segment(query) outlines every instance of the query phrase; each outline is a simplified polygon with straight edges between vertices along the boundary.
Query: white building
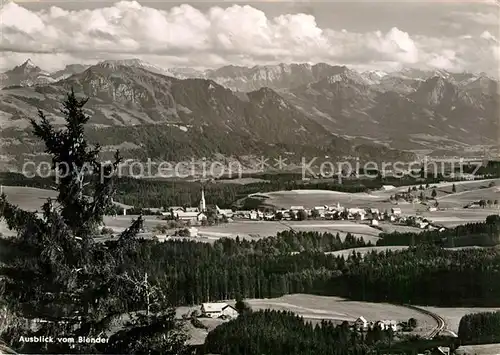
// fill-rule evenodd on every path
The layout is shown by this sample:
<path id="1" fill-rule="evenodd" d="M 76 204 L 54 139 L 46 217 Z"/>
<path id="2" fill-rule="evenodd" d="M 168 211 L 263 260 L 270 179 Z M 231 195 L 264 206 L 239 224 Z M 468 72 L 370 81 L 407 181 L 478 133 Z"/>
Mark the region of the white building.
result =
<path id="1" fill-rule="evenodd" d="M 391 208 L 391 213 L 394 215 L 401 215 L 401 209 L 399 208 Z"/>
<path id="2" fill-rule="evenodd" d="M 198 235 L 198 229 L 194 227 L 192 227 L 188 229 L 189 237 L 197 237 Z"/>
<path id="3" fill-rule="evenodd" d="M 396 187 L 392 185 L 383 185 L 382 188 L 382 190 L 387 191 L 389 191 L 395 189 Z"/>
<path id="4" fill-rule="evenodd" d="M 216 211 L 218 215 L 224 216 L 228 218 L 232 218 L 234 216 L 234 212 L 230 209 L 220 209 L 216 204 Z"/>
<path id="5" fill-rule="evenodd" d="M 360 219 L 358 220 L 365 220 L 366 215 L 366 211 L 364 209 L 358 208 L 349 208 L 348 211 L 348 219 L 353 219 L 356 217 Z"/>
<path id="6" fill-rule="evenodd" d="M 184 208 L 180 206 L 175 206 L 171 207 L 168 207 L 164 209 L 165 210 L 160 213 L 164 216 L 170 216 L 173 212 L 175 216 L 175 212 L 184 212 Z"/>
<path id="7" fill-rule="evenodd" d="M 375 216 L 376 214 L 377 216 L 380 215 L 380 213 L 379 209 L 375 208 L 370 208 L 370 213 Z"/>
<path id="8" fill-rule="evenodd" d="M 244 218 L 250 218 L 251 211 L 247 210 L 237 210 L 235 213 L 236 216 Z"/>
<path id="9" fill-rule="evenodd" d="M 299 212 L 297 211 L 304 210 L 304 206 L 291 206 L 290 209 L 290 211 Z"/>
<path id="10" fill-rule="evenodd" d="M 356 329 L 366 329 L 368 327 L 368 323 L 366 319 L 362 316 L 361 316 L 355 321 L 354 325 Z"/>
<path id="11" fill-rule="evenodd" d="M 313 208 L 314 209 L 312 210 L 317 212 L 319 217 L 322 218 L 324 218 L 328 207 L 326 206 L 317 206 Z"/>
<path id="12" fill-rule="evenodd" d="M 420 229 L 424 229 L 430 224 L 427 222 L 419 222 L 419 227 Z"/>
<path id="13" fill-rule="evenodd" d="M 270 220 L 274 220 L 275 218 L 275 214 L 273 213 L 265 213 L 264 215 L 264 219 L 269 221 Z"/>
<path id="14" fill-rule="evenodd" d="M 207 219 L 207 217 L 204 213 L 200 212 L 188 212 L 177 211 L 179 212 L 174 212 L 174 217 L 182 221 L 187 221 L 196 222 L 194 221 L 200 222 Z"/>
<path id="15" fill-rule="evenodd" d="M 237 318 L 238 314 L 237 310 L 233 307 L 225 303 L 219 302 L 221 303 L 203 303 L 201 307 L 201 313 L 205 316 L 212 318 L 218 318 L 224 316 L 231 318 Z"/>
<path id="16" fill-rule="evenodd" d="M 396 321 L 392 320 L 384 320 L 376 322 L 376 326 L 380 327 L 381 330 L 388 330 L 390 329 L 395 332 L 398 330 L 397 323 Z"/>
<path id="17" fill-rule="evenodd" d="M 371 221 L 371 225 L 374 226 L 378 226 L 379 224 L 378 220 L 376 219 L 372 219 Z"/>

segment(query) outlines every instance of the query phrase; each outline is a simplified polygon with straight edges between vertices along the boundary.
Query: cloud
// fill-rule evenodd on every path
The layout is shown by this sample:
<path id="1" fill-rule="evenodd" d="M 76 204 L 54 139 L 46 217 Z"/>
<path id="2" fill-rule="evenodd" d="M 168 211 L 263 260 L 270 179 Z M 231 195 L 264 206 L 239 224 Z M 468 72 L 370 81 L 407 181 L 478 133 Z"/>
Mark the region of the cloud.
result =
<path id="1" fill-rule="evenodd" d="M 467 12 L 465 11 L 461 12 L 455 11 L 450 14 L 450 18 L 459 19 L 466 21 L 488 26 L 494 26 L 498 28 L 500 20 L 499 11 L 479 12 Z"/>
<path id="2" fill-rule="evenodd" d="M 263 12 L 250 6 L 234 5 L 226 8 L 214 7 L 204 12 L 188 5 L 182 5 L 166 11 L 144 6 L 134 1 L 121 1 L 109 6 L 90 10 L 69 11 L 54 6 L 41 11 L 31 11 L 13 2 L 5 4 L 0 10 L 0 48 L 6 55 L 0 58 L 0 67 L 10 67 L 30 57 L 43 68 L 51 69 L 75 62 L 92 63 L 101 59 L 138 57 L 163 66 L 176 66 L 213 67 L 227 64 L 244 65 L 284 62 L 325 62 L 383 69 L 397 65 L 420 67 L 434 67 L 455 70 L 484 71 L 496 71 L 498 60 L 498 41 L 489 31 L 476 35 L 438 38 L 413 35 L 396 26 L 385 32 L 379 31 L 356 33 L 344 30 L 338 31 L 319 27 L 314 16 L 300 13 L 269 17 Z"/>

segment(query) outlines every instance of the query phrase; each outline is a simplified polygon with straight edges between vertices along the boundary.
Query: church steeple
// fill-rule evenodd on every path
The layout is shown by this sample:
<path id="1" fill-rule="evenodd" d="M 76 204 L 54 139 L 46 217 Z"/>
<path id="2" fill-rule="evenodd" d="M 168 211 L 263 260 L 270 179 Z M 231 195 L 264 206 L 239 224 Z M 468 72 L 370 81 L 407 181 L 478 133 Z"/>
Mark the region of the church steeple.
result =
<path id="1" fill-rule="evenodd" d="M 201 198 L 199 208 L 200 212 L 205 212 L 206 210 L 206 202 L 205 200 L 204 189 L 202 185 Z"/>

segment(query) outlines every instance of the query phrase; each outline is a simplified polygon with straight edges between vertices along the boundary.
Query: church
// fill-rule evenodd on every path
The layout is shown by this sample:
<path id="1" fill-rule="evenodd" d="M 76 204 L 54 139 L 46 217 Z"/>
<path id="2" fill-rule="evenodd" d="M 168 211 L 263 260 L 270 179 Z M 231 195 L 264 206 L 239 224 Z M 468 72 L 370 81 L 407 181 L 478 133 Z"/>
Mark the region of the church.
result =
<path id="1" fill-rule="evenodd" d="M 189 207 L 183 208 L 179 207 L 171 208 L 166 208 L 165 211 L 161 212 L 164 216 L 172 216 L 176 219 L 183 221 L 188 221 L 192 223 L 201 222 L 207 219 L 206 210 L 207 212 L 204 190 L 202 186 L 201 194 L 201 198 L 197 207 Z"/>

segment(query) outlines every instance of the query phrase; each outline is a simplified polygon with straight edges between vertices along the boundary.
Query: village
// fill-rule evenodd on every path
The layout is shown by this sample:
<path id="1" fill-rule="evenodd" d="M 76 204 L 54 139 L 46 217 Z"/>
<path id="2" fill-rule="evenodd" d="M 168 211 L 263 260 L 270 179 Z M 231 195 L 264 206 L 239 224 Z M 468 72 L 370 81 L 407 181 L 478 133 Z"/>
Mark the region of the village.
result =
<path id="1" fill-rule="evenodd" d="M 384 209 L 364 206 L 356 207 L 346 207 L 337 202 L 336 204 L 315 206 L 293 205 L 287 208 L 263 208 L 250 210 L 222 209 L 216 205 L 208 206 L 206 202 L 204 189 L 202 187 L 200 203 L 197 207 L 172 206 L 161 209 L 149 209 L 156 214 L 158 219 L 170 222 L 156 226 L 156 231 L 163 235 L 186 237 L 197 237 L 199 233 L 199 227 L 204 227 L 242 221 L 257 222 L 304 221 L 308 220 L 325 221 L 347 221 L 370 226 L 374 228 L 379 228 L 380 223 L 391 224 L 395 226 L 407 226 L 425 230 L 445 230 L 445 228 L 418 214 L 403 213 L 399 204 L 422 205 L 427 212 L 436 212 L 440 210 L 439 203 L 432 198 L 433 192 L 427 197 L 422 191 L 426 190 L 435 191 L 430 187 L 424 187 L 419 188 L 413 187 L 404 192 L 396 192 L 389 197 L 392 207 Z M 479 201 L 468 204 L 467 208 L 481 207 L 483 202 Z M 389 191 L 396 188 L 393 186 L 384 186 L 383 191 Z M 124 209 L 124 216 L 128 212 Z M 488 200 L 489 205 L 494 203 Z"/>

